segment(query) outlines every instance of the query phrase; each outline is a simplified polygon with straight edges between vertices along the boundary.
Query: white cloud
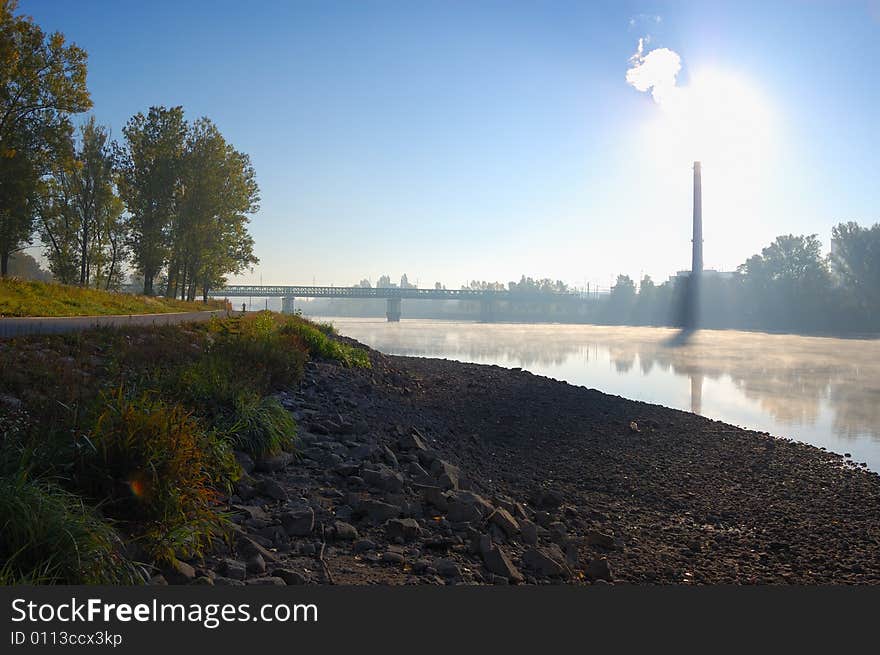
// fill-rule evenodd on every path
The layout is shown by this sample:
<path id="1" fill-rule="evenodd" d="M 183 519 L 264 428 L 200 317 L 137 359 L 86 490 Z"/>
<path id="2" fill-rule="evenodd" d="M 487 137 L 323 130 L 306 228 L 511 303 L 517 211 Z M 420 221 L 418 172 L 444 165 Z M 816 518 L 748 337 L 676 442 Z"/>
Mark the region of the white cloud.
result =
<path id="1" fill-rule="evenodd" d="M 681 57 L 675 52 L 667 48 L 660 48 L 652 50 L 645 55 L 645 46 L 648 42 L 649 38 L 640 38 L 636 52 L 632 56 L 629 61 L 631 65 L 626 74 L 626 82 L 641 92 L 650 91 L 655 102 L 659 104 L 669 101 L 676 91 L 677 76 L 681 69 Z"/>

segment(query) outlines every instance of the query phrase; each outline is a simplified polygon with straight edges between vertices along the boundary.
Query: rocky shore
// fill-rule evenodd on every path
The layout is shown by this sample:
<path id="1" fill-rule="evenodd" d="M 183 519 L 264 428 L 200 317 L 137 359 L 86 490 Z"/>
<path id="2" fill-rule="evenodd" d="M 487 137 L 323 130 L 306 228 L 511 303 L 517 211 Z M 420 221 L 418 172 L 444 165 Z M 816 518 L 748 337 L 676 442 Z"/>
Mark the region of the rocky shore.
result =
<path id="1" fill-rule="evenodd" d="M 279 397 L 300 424 L 299 453 L 257 461 L 238 455 L 248 475 L 239 482 L 228 503 L 236 528 L 233 538 L 203 562 L 181 562 L 153 578 L 156 584 L 585 584 L 608 583 L 697 584 L 880 584 L 880 477 L 821 449 L 745 430 L 680 411 L 620 398 L 517 370 L 419 358 L 389 357 L 371 350 L 373 369 L 351 369 L 329 362 L 309 362 L 302 386 Z"/>

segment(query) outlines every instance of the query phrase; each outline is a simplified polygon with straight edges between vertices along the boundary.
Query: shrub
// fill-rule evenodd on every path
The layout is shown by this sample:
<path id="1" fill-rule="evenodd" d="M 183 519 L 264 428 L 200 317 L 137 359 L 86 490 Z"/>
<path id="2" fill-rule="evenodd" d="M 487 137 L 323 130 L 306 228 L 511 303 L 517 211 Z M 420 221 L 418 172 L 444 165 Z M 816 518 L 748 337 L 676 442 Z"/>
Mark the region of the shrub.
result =
<path id="1" fill-rule="evenodd" d="M 276 454 L 283 450 L 292 450 L 297 428 L 296 423 L 291 415 L 276 398 L 258 395 L 254 393 L 242 392 L 237 395 L 234 401 L 232 414 L 228 417 L 229 423 L 225 430 L 235 447 L 257 457 Z"/>
<path id="2" fill-rule="evenodd" d="M 368 353 L 364 350 L 331 338 L 318 328 L 307 322 L 300 319 L 290 318 L 281 328 L 282 333 L 298 337 L 306 347 L 311 356 L 339 361 L 346 366 L 353 367 L 369 368 L 371 365 Z"/>
<path id="3" fill-rule="evenodd" d="M 178 404 L 170 405 L 146 395 L 134 400 L 127 399 L 121 391 L 107 404 L 90 433 L 94 451 L 82 459 L 77 476 L 77 484 L 92 497 L 104 500 L 104 509 L 110 516 L 126 522 L 133 536 L 141 541 L 148 554 L 155 559 L 163 560 L 200 555 L 225 522 L 215 508 L 218 497 L 217 484 L 232 477 L 237 469 L 228 447 L 217 440 L 214 432 L 205 432 L 187 409 Z"/>
<path id="4" fill-rule="evenodd" d="M 0 584 L 138 584 L 144 580 L 138 569 L 123 555 L 122 543 L 115 531 L 77 497 L 52 484 L 29 479 L 22 473 L 0 477 L 0 561 L 4 562 L 0 571 Z"/>

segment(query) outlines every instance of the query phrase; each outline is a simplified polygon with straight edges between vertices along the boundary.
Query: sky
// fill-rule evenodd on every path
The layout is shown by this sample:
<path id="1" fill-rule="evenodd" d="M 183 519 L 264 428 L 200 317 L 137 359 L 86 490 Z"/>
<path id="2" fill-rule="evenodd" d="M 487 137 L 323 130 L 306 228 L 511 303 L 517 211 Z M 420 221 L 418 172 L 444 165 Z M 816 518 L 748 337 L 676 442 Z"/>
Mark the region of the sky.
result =
<path id="1" fill-rule="evenodd" d="M 730 271 L 781 234 L 818 234 L 827 251 L 832 226 L 843 220 L 879 221 L 880 87 L 875 54 L 880 28 L 880 0 L 760 2 L 522 2 L 302 1 L 154 0 L 150 2 L 21 0 L 20 11 L 88 50 L 93 113 L 118 138 L 128 117 L 153 105 L 183 105 L 189 119 L 208 115 L 236 148 L 250 154 L 261 190 L 261 208 L 250 223 L 260 264 L 231 281 L 249 283 L 348 285 L 385 274 L 427 287 L 438 281 L 453 289 L 473 279 L 506 282 L 527 276 L 562 280 L 574 286 L 608 287 L 619 273 L 661 281 L 690 265 L 693 160 L 702 161 L 705 266 Z"/>

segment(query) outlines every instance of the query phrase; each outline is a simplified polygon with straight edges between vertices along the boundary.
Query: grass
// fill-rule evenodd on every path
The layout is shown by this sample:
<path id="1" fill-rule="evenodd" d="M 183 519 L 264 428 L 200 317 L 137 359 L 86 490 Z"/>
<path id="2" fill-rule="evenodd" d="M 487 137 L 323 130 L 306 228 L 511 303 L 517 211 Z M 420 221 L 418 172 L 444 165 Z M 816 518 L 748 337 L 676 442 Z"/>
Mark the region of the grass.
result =
<path id="1" fill-rule="evenodd" d="M 62 317 L 121 314 L 139 314 L 199 311 L 221 307 L 220 301 L 212 301 L 207 304 L 128 294 L 14 278 L 0 278 L 0 317 Z"/>
<path id="2" fill-rule="evenodd" d="M 0 521 L 0 583 L 47 582 L 115 583 L 134 580 L 138 573 L 127 556 L 151 564 L 202 555 L 228 529 L 221 503 L 242 471 L 231 454 L 234 448 L 258 457 L 295 449 L 297 423 L 272 394 L 298 385 L 307 358 L 334 360 L 345 366 L 370 366 L 367 352 L 337 339 L 326 326 L 319 326 L 297 316 L 262 312 L 244 317 L 218 318 L 199 324 L 119 329 L 104 328 L 74 334 L 33 336 L 0 341 Z"/>
<path id="3" fill-rule="evenodd" d="M 53 484 L 29 479 L 25 474 L 0 475 L 0 563 L 0 584 L 136 584 L 144 580 L 136 566 L 123 555 L 123 544 L 112 527 L 78 497 Z"/>

